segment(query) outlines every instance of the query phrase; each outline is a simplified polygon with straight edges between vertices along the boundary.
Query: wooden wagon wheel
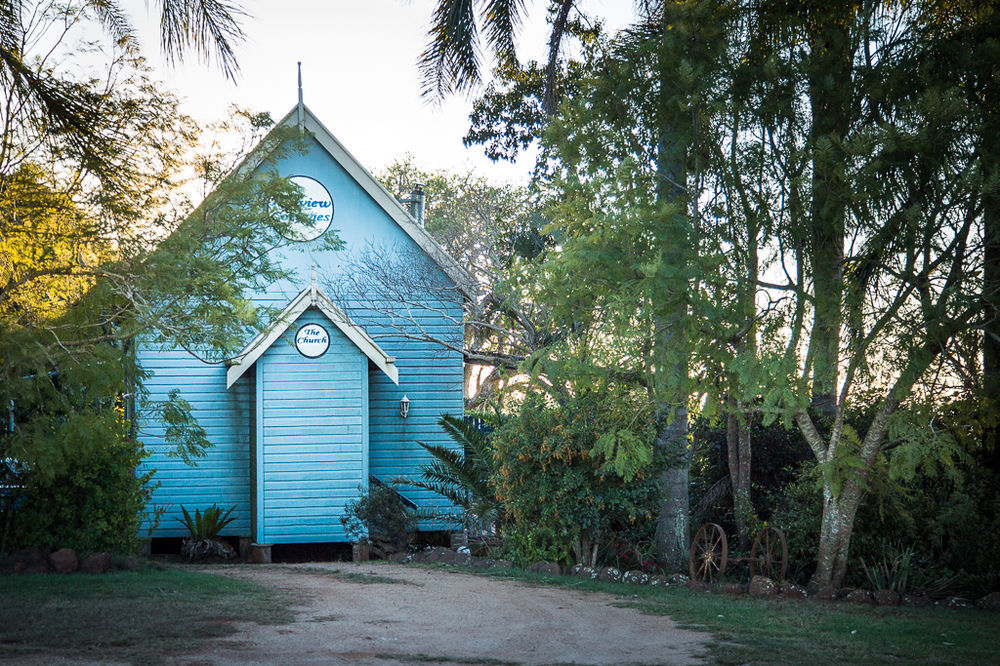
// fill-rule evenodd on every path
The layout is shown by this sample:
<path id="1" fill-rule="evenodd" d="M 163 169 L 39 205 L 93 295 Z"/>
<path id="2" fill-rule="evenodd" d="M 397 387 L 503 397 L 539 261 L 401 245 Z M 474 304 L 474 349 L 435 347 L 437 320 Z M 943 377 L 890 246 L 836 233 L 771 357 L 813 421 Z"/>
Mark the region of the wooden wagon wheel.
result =
<path id="1" fill-rule="evenodd" d="M 750 561 L 750 576 L 761 575 L 779 581 L 784 579 L 787 570 L 788 556 L 788 548 L 785 536 L 780 528 L 772 526 L 764 526 L 757 535 L 753 543 Z"/>
<path id="2" fill-rule="evenodd" d="M 689 561 L 689 571 L 692 579 L 702 582 L 715 582 L 721 578 L 728 562 L 728 545 L 724 531 L 719 525 L 712 523 L 705 523 L 698 531 L 691 545 Z"/>

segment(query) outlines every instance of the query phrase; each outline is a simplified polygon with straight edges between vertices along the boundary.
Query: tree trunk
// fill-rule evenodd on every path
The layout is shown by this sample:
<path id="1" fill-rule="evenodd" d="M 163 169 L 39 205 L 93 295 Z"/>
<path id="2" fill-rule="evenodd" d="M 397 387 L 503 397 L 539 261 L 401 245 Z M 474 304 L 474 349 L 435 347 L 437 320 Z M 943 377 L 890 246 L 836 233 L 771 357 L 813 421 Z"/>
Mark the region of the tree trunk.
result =
<path id="1" fill-rule="evenodd" d="M 983 193 L 983 209 L 984 253 L 982 298 L 986 321 L 983 331 L 983 378 L 981 394 L 984 416 L 997 413 L 1000 408 L 1000 141 L 1000 85 L 995 76 L 984 76 L 981 100 L 984 117 L 981 127 L 978 147 L 985 185 Z M 984 443 L 994 470 L 1000 471 L 1000 426 L 990 423 L 984 430 Z"/>
<path id="2" fill-rule="evenodd" d="M 686 407 L 680 407 L 657 436 L 656 443 L 657 449 L 665 453 L 667 462 L 665 469 L 661 472 L 658 481 L 660 500 L 656 526 L 655 541 L 658 562 L 669 571 L 684 571 L 687 565 L 689 542 L 689 492 L 690 450 L 687 439 L 688 416 Z"/>
<path id="3" fill-rule="evenodd" d="M 740 547 L 746 549 L 749 545 L 751 537 L 748 533 L 747 519 L 752 516 L 754 511 L 751 499 L 751 441 L 749 423 L 742 421 L 735 412 L 729 415 L 727 421 L 727 446 L 730 477 L 733 497 L 734 517 L 739 537 Z M 734 404 L 733 409 L 739 409 Z"/>
<path id="4" fill-rule="evenodd" d="M 846 573 L 849 551 L 855 517 L 860 504 L 861 495 L 855 483 L 850 493 L 845 486 L 840 496 L 834 496 L 829 481 L 824 481 L 823 494 L 824 501 L 819 546 L 817 554 L 817 567 L 809 583 L 811 588 L 818 589 L 825 587 L 841 588 Z"/>
<path id="5" fill-rule="evenodd" d="M 813 363 L 812 402 L 817 412 L 831 420 L 835 417 L 837 406 L 836 398 L 839 369 L 839 354 L 842 319 L 842 278 L 845 236 L 846 186 L 845 161 L 842 143 L 850 128 L 852 56 L 849 28 L 853 19 L 853 10 L 848 4 L 838 11 L 816 11 L 817 22 L 812 27 L 810 69 L 808 84 L 812 115 L 811 144 L 813 168 L 810 218 L 809 259 L 813 274 L 814 318 L 810 343 Z"/>
<path id="6" fill-rule="evenodd" d="M 680 277 L 667 285 L 666 304 L 660 316 L 655 317 L 654 355 L 669 378 L 660 382 L 657 413 L 658 432 L 653 449 L 667 462 L 658 479 L 659 501 L 655 538 L 656 560 L 670 571 L 683 571 L 686 565 L 689 537 L 689 472 L 691 453 L 688 440 L 687 384 L 688 368 L 688 343 L 681 330 L 684 319 L 688 317 L 687 298 L 690 285 Z M 690 196 L 687 190 L 689 151 L 691 140 L 691 120 L 689 115 L 679 110 L 672 78 L 677 64 L 670 56 L 672 43 L 678 33 L 695 34 L 688 30 L 670 32 L 671 22 L 688 20 L 683 11 L 673 15 L 665 6 L 662 17 L 665 28 L 659 55 L 659 93 L 657 159 L 657 201 L 662 204 L 676 204 L 675 215 L 687 215 L 690 210 Z M 675 275 L 683 275 L 691 240 L 683 224 L 676 224 L 676 219 L 663 219 L 664 227 L 659 237 L 665 260 L 675 267 Z"/>

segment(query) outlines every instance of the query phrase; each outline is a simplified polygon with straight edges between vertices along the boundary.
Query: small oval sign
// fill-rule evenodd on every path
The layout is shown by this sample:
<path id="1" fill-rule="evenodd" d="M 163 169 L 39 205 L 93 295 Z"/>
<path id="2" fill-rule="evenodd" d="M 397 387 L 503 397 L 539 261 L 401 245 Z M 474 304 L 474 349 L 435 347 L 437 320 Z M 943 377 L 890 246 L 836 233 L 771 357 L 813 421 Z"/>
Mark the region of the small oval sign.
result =
<path id="1" fill-rule="evenodd" d="M 305 176 L 292 176 L 289 180 L 303 189 L 303 196 L 300 202 L 302 213 L 311 221 L 307 224 L 297 222 L 292 224 L 286 237 L 293 241 L 309 241 L 319 237 L 330 227 L 334 211 L 332 197 L 326 187 L 313 178 Z"/>
<path id="2" fill-rule="evenodd" d="M 299 328 L 295 336 L 295 345 L 300 354 L 309 358 L 315 358 L 324 354 L 328 349 L 330 342 L 330 338 L 327 331 L 323 326 L 316 324 L 306 324 Z"/>

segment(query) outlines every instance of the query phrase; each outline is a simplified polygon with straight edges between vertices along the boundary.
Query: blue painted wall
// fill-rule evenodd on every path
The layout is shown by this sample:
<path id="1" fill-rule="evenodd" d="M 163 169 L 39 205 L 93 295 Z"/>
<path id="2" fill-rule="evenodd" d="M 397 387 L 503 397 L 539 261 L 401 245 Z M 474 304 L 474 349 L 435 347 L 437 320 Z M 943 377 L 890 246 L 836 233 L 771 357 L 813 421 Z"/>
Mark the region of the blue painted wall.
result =
<path id="1" fill-rule="evenodd" d="M 237 519 L 223 534 L 264 537 L 271 543 L 343 540 L 340 523 L 326 514 L 357 494 L 357 486 L 369 472 L 384 480 L 416 475 L 429 458 L 416 441 L 453 446 L 436 423 L 442 413 L 463 413 L 463 371 L 461 355 L 433 344 L 404 339 L 381 317 L 344 303 L 339 303 L 387 353 L 396 357 L 400 380 L 397 387 L 351 345 L 330 357 L 331 366 L 323 374 L 330 388 L 324 399 L 330 403 L 321 414 L 310 414 L 299 395 L 305 385 L 297 380 L 293 355 L 303 359 L 286 341 L 279 341 L 227 392 L 224 366 L 206 366 L 180 350 L 139 349 L 139 361 L 154 374 L 145 384 L 153 400 L 162 400 L 174 387 L 188 400 L 214 446 L 195 468 L 168 457 L 162 429 L 148 414 L 141 425 L 142 439 L 154 454 L 145 464 L 156 468 L 161 487 L 155 492 L 150 509 L 161 506 L 167 510 L 154 536 L 183 536 L 184 528 L 174 520 L 182 504 L 190 510 L 211 505 L 236 506 Z M 335 200 L 332 227 L 346 243 L 345 252 L 335 253 L 318 250 L 318 241 L 301 243 L 277 255 L 284 265 L 296 271 L 297 279 L 277 283 L 253 297 L 256 302 L 282 309 L 308 284 L 311 266 L 317 265 L 321 282 L 345 270 L 354 254 L 373 247 L 423 256 L 417 245 L 315 140 L 305 154 L 293 154 L 278 164 L 280 174 L 305 175 L 322 182 Z M 264 535 L 250 535 L 251 455 L 263 455 Z M 442 305 L 451 319 L 427 312 L 420 316 L 419 324 L 431 333 L 461 342 L 461 305 L 458 301 Z M 427 492 L 403 489 L 405 495 L 424 507 L 441 505 L 442 499 Z M 398 416 L 399 400 L 404 394 L 412 401 L 409 418 Z M 263 436 L 263 451 L 253 450 L 251 423 Z M 254 393 L 262 397 L 264 422 L 256 422 Z M 269 477 L 272 488 L 282 492 L 266 503 Z M 297 474 L 302 484 L 297 491 L 291 479 Z M 336 480 L 327 473 L 335 467 L 340 471 Z M 359 356 L 355 363 L 346 361 L 352 352 Z M 329 500 L 320 505 L 317 496 L 325 494 Z M 353 437 L 364 449 L 346 443 Z M 254 386 L 256 378 L 263 378 L 263 386 Z"/>
<path id="2" fill-rule="evenodd" d="M 138 350 L 139 363 L 154 376 L 145 384 L 153 403 L 165 401 L 170 390 L 176 388 L 193 407 L 197 419 L 214 445 L 194 468 L 167 454 L 173 449 L 164 441 L 164 426 L 148 414 L 140 420 L 139 436 L 152 454 L 143 466 L 157 469 L 153 480 L 160 483 L 147 507 L 147 520 L 141 532 L 144 536 L 156 511 L 164 510 L 154 537 L 185 536 L 188 530 L 176 520 L 181 517 L 181 505 L 192 511 L 217 503 L 223 507 L 235 506 L 234 520 L 223 533 L 236 535 L 250 534 L 250 458 L 249 435 L 253 416 L 249 382 L 244 378 L 226 392 L 225 366 L 200 363 L 183 350 L 161 350 L 142 346 Z"/>
<path id="3" fill-rule="evenodd" d="M 257 362 L 257 394 L 262 401 L 261 418 L 256 443 L 263 484 L 258 509 L 261 520 L 256 537 L 258 541 L 272 543 L 320 542 L 343 541 L 345 537 L 339 518 L 347 501 L 355 497 L 359 486 L 368 479 L 368 435 L 363 416 L 367 410 L 368 358 L 318 310 L 307 310 Z M 326 353 L 318 358 L 303 357 L 294 347 L 294 332 L 304 323 L 319 323 L 330 333 L 331 343 Z"/>

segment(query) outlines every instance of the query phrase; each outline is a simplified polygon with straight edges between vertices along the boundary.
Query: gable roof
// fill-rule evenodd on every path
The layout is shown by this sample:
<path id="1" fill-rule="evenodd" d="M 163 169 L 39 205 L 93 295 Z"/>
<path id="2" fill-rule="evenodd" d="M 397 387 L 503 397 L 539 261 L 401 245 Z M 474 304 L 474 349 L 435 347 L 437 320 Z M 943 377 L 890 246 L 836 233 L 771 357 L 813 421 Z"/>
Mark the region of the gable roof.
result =
<path id="1" fill-rule="evenodd" d="M 269 327 L 252 339 L 238 354 L 228 361 L 226 389 L 230 388 L 290 326 L 308 307 L 316 307 L 342 332 L 380 369 L 398 386 L 398 370 L 394 364 L 395 358 L 385 353 L 361 327 L 356 324 L 328 297 L 313 283 L 292 300 Z"/>
<path id="2" fill-rule="evenodd" d="M 406 209 L 340 142 L 301 101 L 287 113 L 248 156 L 237 170 L 256 169 L 268 156 L 275 147 L 269 139 L 272 132 L 281 127 L 301 127 L 312 135 L 325 150 L 357 183 L 400 228 L 452 280 L 466 298 L 474 300 L 478 292 L 478 286 L 473 277 L 457 262 L 447 252 Z"/>

